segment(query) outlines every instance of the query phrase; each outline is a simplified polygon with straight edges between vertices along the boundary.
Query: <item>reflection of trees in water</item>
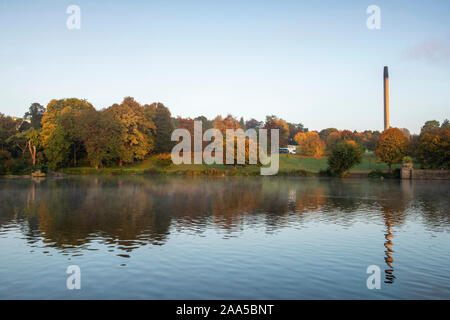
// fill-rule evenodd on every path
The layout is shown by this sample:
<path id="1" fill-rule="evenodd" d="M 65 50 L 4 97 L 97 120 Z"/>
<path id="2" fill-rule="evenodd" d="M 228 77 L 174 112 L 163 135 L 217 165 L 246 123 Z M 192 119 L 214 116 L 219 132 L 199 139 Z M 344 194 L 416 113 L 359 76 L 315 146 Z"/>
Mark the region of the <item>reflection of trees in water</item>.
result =
<path id="1" fill-rule="evenodd" d="M 149 244 L 160 245 L 165 243 L 172 230 L 200 234 L 212 226 L 229 236 L 241 232 L 243 228 L 265 228 L 266 232 L 275 232 L 294 223 L 315 220 L 347 226 L 351 225 L 355 220 L 370 222 L 378 216 L 367 212 L 371 211 L 381 212 L 388 229 L 386 237 L 386 264 L 392 256 L 391 226 L 401 225 L 405 219 L 407 208 L 420 205 L 429 224 L 444 223 L 447 228 L 450 222 L 442 209 L 449 207 L 445 195 L 432 196 L 431 189 L 423 189 L 420 184 L 411 188 L 392 181 L 388 182 L 361 180 L 278 178 L 270 177 L 240 178 L 184 178 L 108 177 L 88 178 L 48 179 L 39 182 L 27 180 L 1 180 L 0 199 L 0 227 L 12 222 L 19 223 L 22 231 L 30 243 L 42 239 L 48 245 L 64 250 L 69 248 L 84 247 L 95 239 L 128 252 L 140 246 Z M 442 192 L 448 192 L 447 184 Z M 416 204 L 416 199 L 421 199 L 420 203 Z"/>

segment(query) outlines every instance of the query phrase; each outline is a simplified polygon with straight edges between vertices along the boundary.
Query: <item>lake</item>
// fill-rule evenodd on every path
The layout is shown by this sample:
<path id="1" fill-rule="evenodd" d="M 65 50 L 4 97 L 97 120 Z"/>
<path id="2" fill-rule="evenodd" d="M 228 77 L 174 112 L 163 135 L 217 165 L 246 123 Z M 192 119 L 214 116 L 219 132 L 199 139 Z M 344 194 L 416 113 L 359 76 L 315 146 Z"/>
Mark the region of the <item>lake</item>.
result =
<path id="1" fill-rule="evenodd" d="M 450 181 L 416 181 L 274 177 L 145 177 L 141 176 L 113 177 L 86 176 L 35 180 L 21 178 L 0 180 L 0 299 L 391 299 L 450 299 Z M 77 265 L 81 272 L 81 290 L 67 290 L 67 267 Z M 379 266 L 381 287 L 370 291 L 366 284 L 368 266 Z"/>

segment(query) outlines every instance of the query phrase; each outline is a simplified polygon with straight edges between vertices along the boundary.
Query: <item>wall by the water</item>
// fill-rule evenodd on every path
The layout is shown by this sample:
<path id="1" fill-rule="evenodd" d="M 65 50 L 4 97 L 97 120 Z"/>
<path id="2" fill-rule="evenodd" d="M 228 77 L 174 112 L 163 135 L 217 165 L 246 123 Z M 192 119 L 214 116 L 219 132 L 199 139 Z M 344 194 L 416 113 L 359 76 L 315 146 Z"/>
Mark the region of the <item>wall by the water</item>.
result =
<path id="1" fill-rule="evenodd" d="M 432 180 L 450 180 L 450 170 L 419 170 L 413 169 L 411 165 L 410 167 L 408 164 L 402 166 L 401 173 L 401 178 L 403 179 Z"/>

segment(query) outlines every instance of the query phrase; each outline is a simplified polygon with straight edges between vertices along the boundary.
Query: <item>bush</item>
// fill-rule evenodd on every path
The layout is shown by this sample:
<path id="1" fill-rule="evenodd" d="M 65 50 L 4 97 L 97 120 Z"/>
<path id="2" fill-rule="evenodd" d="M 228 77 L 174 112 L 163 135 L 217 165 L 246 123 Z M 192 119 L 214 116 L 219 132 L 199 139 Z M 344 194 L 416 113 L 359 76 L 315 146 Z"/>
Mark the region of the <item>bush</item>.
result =
<path id="1" fill-rule="evenodd" d="M 403 156 L 402 163 L 411 163 L 413 162 L 411 157 L 407 156 L 405 156 L 404 158 Z"/>
<path id="2" fill-rule="evenodd" d="M 17 159 L 19 160 L 14 161 L 11 167 L 11 173 L 15 175 L 19 175 L 30 174 L 31 172 L 31 170 L 27 163 L 21 159 Z"/>
<path id="3" fill-rule="evenodd" d="M 328 165 L 332 174 L 335 176 L 341 176 L 347 171 L 354 166 L 362 162 L 362 153 L 360 148 L 356 145 L 341 141 L 332 148 L 330 156 L 328 158 Z"/>
<path id="4" fill-rule="evenodd" d="M 159 166 L 164 167 L 170 166 L 172 163 L 171 154 L 169 153 L 165 153 L 167 154 L 159 154 L 156 156 L 154 158 L 155 163 Z"/>
<path id="5" fill-rule="evenodd" d="M 9 170 L 10 161 L 12 158 L 11 153 L 5 150 L 0 150 L 0 175 L 2 175 L 6 174 Z"/>
<path id="6" fill-rule="evenodd" d="M 380 179 L 378 178 L 395 179 L 400 179 L 401 174 L 401 170 L 398 168 L 390 172 L 382 172 L 382 171 L 378 169 L 374 171 L 369 172 L 368 177 L 371 178 Z"/>

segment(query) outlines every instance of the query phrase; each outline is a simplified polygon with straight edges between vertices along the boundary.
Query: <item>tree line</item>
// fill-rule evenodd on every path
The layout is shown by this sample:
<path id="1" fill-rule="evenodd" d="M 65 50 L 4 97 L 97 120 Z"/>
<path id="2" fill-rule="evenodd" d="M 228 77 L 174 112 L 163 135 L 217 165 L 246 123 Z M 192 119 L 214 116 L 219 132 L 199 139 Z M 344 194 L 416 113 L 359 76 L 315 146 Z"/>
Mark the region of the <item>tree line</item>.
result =
<path id="1" fill-rule="evenodd" d="M 172 117 L 170 110 L 161 103 L 141 104 L 131 97 L 125 97 L 122 102 L 101 110 L 96 110 L 92 104 L 85 100 L 74 98 L 51 100 L 46 107 L 34 102 L 21 120 L 0 114 L 0 174 L 10 173 L 19 174 L 34 168 L 49 168 L 53 170 L 64 167 L 89 166 L 96 168 L 127 165 L 144 159 L 155 154 L 162 154 L 170 152 L 175 142 L 171 141 L 171 133 L 176 128 L 184 128 L 193 133 L 195 119 L 202 122 L 202 129 L 217 128 L 225 135 L 226 129 L 279 129 L 280 147 L 284 147 L 289 144 L 298 145 L 299 153 L 304 156 L 313 157 L 331 156 L 332 150 L 343 143 L 352 146 L 357 152 L 374 151 L 379 160 L 390 165 L 400 162 L 405 155 L 414 156 L 426 168 L 449 168 L 449 123 L 447 119 L 441 124 L 435 120 L 426 122 L 419 135 L 411 135 L 407 129 L 392 128 L 382 132 L 368 130 L 361 132 L 329 128 L 319 131 L 310 131 L 300 123 L 291 123 L 274 115 L 268 115 L 264 121 L 239 119 L 229 114 L 225 118 L 220 115 L 211 120 L 204 116 L 193 118 Z"/>

